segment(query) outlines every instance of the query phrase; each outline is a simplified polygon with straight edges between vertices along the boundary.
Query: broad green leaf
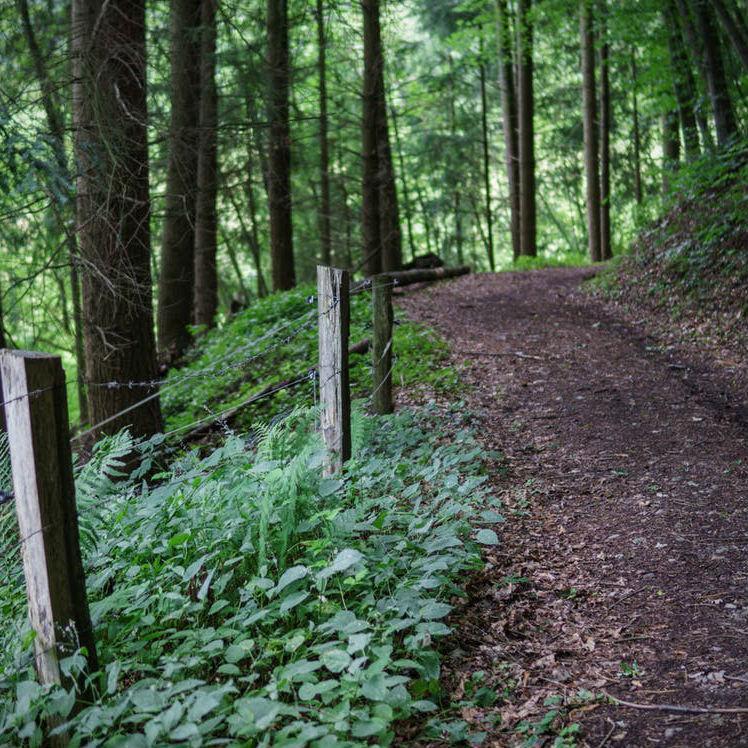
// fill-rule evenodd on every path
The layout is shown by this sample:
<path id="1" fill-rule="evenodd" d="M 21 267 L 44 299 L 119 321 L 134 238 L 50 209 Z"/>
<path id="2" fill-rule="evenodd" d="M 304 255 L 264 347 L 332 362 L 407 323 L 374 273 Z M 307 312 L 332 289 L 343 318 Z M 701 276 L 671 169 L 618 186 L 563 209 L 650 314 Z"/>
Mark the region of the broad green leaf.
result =
<path id="1" fill-rule="evenodd" d="M 476 535 L 476 541 L 484 545 L 488 545 L 493 546 L 498 544 L 499 540 L 497 534 L 492 530 L 484 528 L 478 531 Z"/>
<path id="2" fill-rule="evenodd" d="M 347 668 L 351 661 L 351 657 L 346 651 L 338 649 L 332 649 L 322 654 L 320 658 L 324 666 L 330 671 L 334 673 L 339 673 Z"/>
<path id="3" fill-rule="evenodd" d="M 298 565 L 289 568 L 283 573 L 274 589 L 271 591 L 276 595 L 286 587 L 295 582 L 306 577 L 309 571 L 307 567 L 302 565 Z"/>

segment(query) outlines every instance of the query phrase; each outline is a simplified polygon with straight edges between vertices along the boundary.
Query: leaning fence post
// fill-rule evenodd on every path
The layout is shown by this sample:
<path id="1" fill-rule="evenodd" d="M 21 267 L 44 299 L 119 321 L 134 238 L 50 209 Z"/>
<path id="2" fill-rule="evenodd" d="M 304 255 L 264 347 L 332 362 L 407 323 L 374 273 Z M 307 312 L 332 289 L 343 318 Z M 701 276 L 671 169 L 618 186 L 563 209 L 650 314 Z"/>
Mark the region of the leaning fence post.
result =
<path id="1" fill-rule="evenodd" d="M 392 385 L 392 337 L 393 321 L 392 298 L 392 281 L 385 273 L 375 277 L 372 281 L 373 341 L 372 349 L 373 353 L 373 385 L 372 396 L 374 412 L 378 414 L 393 413 Z"/>
<path id="2" fill-rule="evenodd" d="M 0 368 L 9 442 L 14 491 L 30 621 L 35 634 L 36 670 L 41 684 L 56 684 L 62 681 L 58 660 L 82 647 L 86 650 L 89 670 L 97 670 L 97 658 L 85 587 L 85 579 L 82 565 L 70 444 L 67 399 L 64 374 L 59 357 L 30 352 L 2 350 L 0 354 Z"/>
<path id="3" fill-rule="evenodd" d="M 317 266 L 317 286 L 319 321 L 319 378 L 321 413 L 320 417 L 322 434 L 327 449 L 326 474 L 331 474 L 339 470 L 344 462 L 351 457 L 350 396 L 348 357 L 349 319 L 349 275 L 348 271 L 322 266 Z"/>

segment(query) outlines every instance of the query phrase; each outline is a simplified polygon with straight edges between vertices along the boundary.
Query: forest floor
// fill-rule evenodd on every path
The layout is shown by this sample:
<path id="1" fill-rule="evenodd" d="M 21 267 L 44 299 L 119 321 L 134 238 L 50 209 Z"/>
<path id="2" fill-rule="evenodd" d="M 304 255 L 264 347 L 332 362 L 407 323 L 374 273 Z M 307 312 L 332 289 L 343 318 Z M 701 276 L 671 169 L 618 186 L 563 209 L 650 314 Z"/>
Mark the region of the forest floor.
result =
<path id="1" fill-rule="evenodd" d="M 475 684 L 475 672 L 503 697 L 494 705 L 462 707 L 461 717 L 489 734 L 483 745 L 748 746 L 748 688 L 748 418 L 746 372 L 740 353 L 665 339 L 666 321 L 628 311 L 579 289 L 591 269 L 562 269 L 530 272 L 474 275 L 399 296 L 400 305 L 411 318 L 433 325 L 447 340 L 466 385 L 464 399 L 487 448 L 501 451 L 507 464 L 495 483 L 504 500 L 506 519 L 500 528 L 501 544 L 489 555 L 486 567 L 468 582 L 468 594 L 450 620 L 456 632 L 445 648 L 444 681 L 453 702 L 462 701 Z M 609 704 L 606 694 L 642 707 Z M 673 706 L 707 710 L 703 713 L 678 712 Z"/>

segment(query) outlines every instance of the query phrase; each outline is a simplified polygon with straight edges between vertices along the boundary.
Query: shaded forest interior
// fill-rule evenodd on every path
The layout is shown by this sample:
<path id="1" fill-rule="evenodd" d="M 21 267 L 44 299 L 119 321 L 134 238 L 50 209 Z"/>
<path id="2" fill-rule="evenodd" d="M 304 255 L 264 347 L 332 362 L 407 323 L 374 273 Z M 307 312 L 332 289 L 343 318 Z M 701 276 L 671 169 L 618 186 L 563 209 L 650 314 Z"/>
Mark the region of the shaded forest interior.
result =
<path id="1" fill-rule="evenodd" d="M 13 513 L 14 487 L 25 475 L 0 429 L 0 571 L 7 579 L 0 600 L 0 742 L 4 745 L 170 745 L 388 745 L 399 739 L 468 743 L 553 737 L 563 746 L 576 744 L 568 706 L 529 729 L 494 714 L 455 720 L 455 711 L 514 704 L 495 682 L 485 693 L 477 669 L 446 695 L 438 643 L 452 632 L 445 621 L 465 600 L 465 584 L 500 545 L 503 489 L 518 517 L 524 510 L 501 480 L 533 461 L 489 440 L 512 437 L 481 432 L 470 411 L 489 390 L 498 425 L 503 394 L 516 393 L 497 360 L 539 367 L 547 352 L 535 323 L 552 312 L 570 321 L 554 355 L 565 362 L 613 308 L 637 308 L 658 342 L 687 340 L 718 362 L 726 413 L 740 412 L 747 337 L 748 4 L 741 0 L 15 0 L 0 7 L 3 79 L 0 85 L 0 348 L 15 374 L 5 388 L 7 405 L 47 398 L 56 423 L 52 464 L 64 463 L 63 489 L 81 528 L 65 525 L 88 622 L 71 651 L 43 648 L 26 610 L 30 562 Z M 319 395 L 345 388 L 344 466 L 333 472 L 318 439 Z M 345 300 L 330 377 L 319 381 L 319 326 Z M 346 283 L 316 315 L 318 266 L 342 268 Z M 480 320 L 482 341 L 505 341 L 502 350 L 478 348 L 461 322 Z M 674 408 L 657 369 L 643 356 L 636 364 Z M 492 361 L 478 382 L 465 362 L 483 356 Z M 48 366 L 16 352 L 41 351 L 61 358 Z M 52 687 L 35 681 L 51 651 Z M 528 402 L 548 419 L 542 386 Z M 460 278 L 410 295 L 403 287 Z M 711 411 L 696 417 L 718 433 L 720 420 Z M 584 292 L 600 299 L 577 302 L 578 285 L 595 276 Z M 68 468 L 68 427 L 76 460 L 74 480 Z M 738 470 L 741 437 L 724 472 Z M 587 702 L 609 707 L 614 698 L 599 692 Z M 526 327 L 534 337 L 525 348 L 513 334 Z M 691 372 L 689 357 L 662 366 Z M 34 370 L 55 381 L 34 388 Z M 632 449 L 651 438 L 633 429 Z M 29 416 L 29 434 L 46 431 Z M 724 714 L 744 713 L 730 701 Z"/>
<path id="2" fill-rule="evenodd" d="M 606 260 L 628 248 L 637 231 L 688 188 L 688 178 L 731 149 L 739 163 L 748 34 L 744 7 L 733 0 L 640 0 L 622 3 L 516 0 L 346 4 L 330 0 L 239 4 L 192 1 L 48 4 L 19 0 L 3 9 L 5 80 L 2 92 L 3 192 L 2 328 L 7 345 L 60 353 L 78 385 L 72 412 L 84 423 L 101 421 L 135 402 L 140 393 L 88 386 L 105 381 L 151 381 L 188 349 L 195 330 L 212 326 L 254 299 L 311 279 L 317 261 L 372 275 L 429 256 L 439 264 L 471 264 L 474 270 Z M 137 434 L 153 433 L 162 426 L 156 397 L 127 421 Z M 126 423 L 114 418 L 109 433 Z"/>

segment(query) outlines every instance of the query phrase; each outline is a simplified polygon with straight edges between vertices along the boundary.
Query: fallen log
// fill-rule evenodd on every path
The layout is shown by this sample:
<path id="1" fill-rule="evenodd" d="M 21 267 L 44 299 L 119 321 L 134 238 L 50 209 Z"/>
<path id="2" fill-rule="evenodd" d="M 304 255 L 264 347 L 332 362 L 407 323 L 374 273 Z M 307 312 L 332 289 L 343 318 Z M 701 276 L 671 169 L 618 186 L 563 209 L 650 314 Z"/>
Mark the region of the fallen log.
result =
<path id="1" fill-rule="evenodd" d="M 271 384 L 245 401 L 212 417 L 208 417 L 201 423 L 194 428 L 184 437 L 183 441 L 189 441 L 212 429 L 219 421 L 224 423 L 231 420 L 245 407 L 250 404 L 302 382 L 309 378 L 317 369 L 316 364 L 297 376 L 289 379 Z M 349 347 L 349 355 L 367 353 L 371 344 L 369 339 L 364 339 Z"/>
<path id="2" fill-rule="evenodd" d="M 470 266 L 465 265 L 454 267 L 423 268 L 398 271 L 392 271 L 382 274 L 395 282 L 397 286 L 405 286 L 422 282 L 429 282 L 462 276 L 471 272 Z"/>

